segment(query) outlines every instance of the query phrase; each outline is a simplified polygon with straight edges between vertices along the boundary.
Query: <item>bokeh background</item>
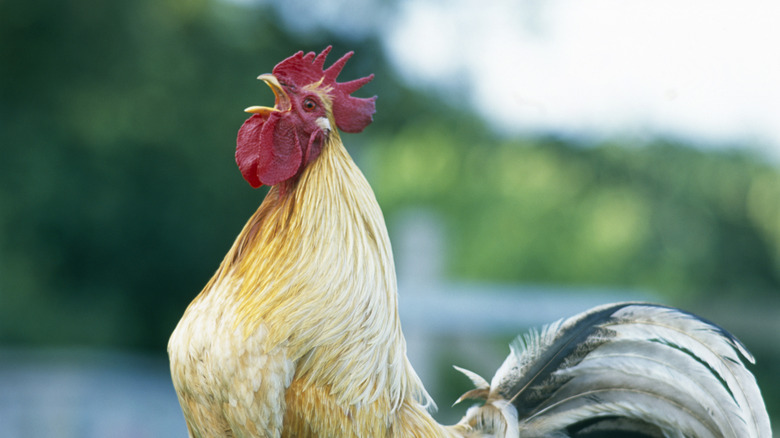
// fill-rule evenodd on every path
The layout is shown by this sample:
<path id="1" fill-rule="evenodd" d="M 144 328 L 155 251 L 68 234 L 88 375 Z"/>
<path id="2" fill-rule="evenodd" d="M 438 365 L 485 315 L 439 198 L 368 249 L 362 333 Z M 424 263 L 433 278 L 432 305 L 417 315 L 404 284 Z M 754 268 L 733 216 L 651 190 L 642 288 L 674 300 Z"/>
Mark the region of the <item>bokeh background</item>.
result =
<path id="1" fill-rule="evenodd" d="M 780 13 L 761 3 L 570 1 L 363 1 L 141 0 L 122 2 L 87 0 L 0 1 L 0 428 L 2 436 L 122 437 L 187 436 L 167 372 L 166 341 L 186 306 L 205 284 L 265 192 L 249 188 L 233 163 L 235 133 L 245 118 L 243 107 L 270 104 L 274 95 L 254 78 L 297 50 L 319 51 L 332 43 L 334 58 L 351 49 L 357 52 L 341 75 L 345 80 L 376 73 L 376 79 L 357 94 L 379 96 L 376 120 L 364 133 L 344 136 L 345 143 L 373 186 L 387 218 L 399 270 L 401 311 L 412 359 L 440 406 L 441 421 L 455 421 L 466 407 L 448 407 L 469 383 L 448 366 L 455 363 L 490 377 L 508 351 L 506 344 L 519 332 L 607 301 L 646 299 L 682 307 L 715 321 L 741 338 L 758 359 L 754 370 L 775 423 L 780 412 L 780 128 L 780 58 L 773 42 Z"/>

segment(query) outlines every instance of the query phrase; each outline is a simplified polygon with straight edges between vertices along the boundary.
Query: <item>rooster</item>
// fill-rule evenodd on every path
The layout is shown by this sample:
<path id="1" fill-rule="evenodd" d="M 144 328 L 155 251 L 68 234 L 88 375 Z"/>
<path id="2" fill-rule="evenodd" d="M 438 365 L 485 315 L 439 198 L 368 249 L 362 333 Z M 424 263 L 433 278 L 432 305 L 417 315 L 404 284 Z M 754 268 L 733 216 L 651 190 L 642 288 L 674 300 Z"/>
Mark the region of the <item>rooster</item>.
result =
<path id="1" fill-rule="evenodd" d="M 374 76 L 341 83 L 336 80 L 352 51 L 325 69 L 329 47 L 319 54 L 298 52 L 258 77 L 271 87 L 276 99 L 274 107 L 252 106 L 245 110 L 253 114 L 238 131 L 236 160 L 241 173 L 252 187 L 271 186 L 268 194 L 238 236 L 211 280 L 186 309 L 168 344 L 172 378 L 191 437 L 509 437 L 622 436 L 771 437 L 769 421 L 757 384 L 740 359 L 754 360 L 742 344 L 726 331 L 689 313 L 664 306 L 640 303 L 620 303 L 599 307 L 519 338 L 512 344 L 510 354 L 490 382 L 464 369 L 476 387 L 460 398 L 478 401 L 455 426 L 439 425 L 428 412 L 435 406 L 408 360 L 397 309 L 397 290 L 394 263 L 383 215 L 370 186 L 345 149 L 338 132 L 359 133 L 373 120 L 376 99 L 351 96 Z"/>

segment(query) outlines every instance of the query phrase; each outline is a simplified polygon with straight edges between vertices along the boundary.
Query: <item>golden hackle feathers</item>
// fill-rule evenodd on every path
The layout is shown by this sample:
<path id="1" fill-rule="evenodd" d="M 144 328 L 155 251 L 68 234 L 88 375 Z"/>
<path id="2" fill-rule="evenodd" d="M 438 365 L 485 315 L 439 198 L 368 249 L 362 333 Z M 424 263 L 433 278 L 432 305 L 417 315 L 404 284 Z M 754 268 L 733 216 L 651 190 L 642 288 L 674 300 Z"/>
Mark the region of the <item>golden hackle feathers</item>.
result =
<path id="1" fill-rule="evenodd" d="M 260 352 L 285 351 L 285 360 L 295 364 L 295 376 L 286 392 L 286 400 L 276 400 L 285 410 L 285 430 L 343 430 L 336 435 L 373 436 L 356 431 L 392 430 L 404 436 L 408 422 L 415 422 L 418 429 L 444 430 L 425 411 L 433 404 L 406 357 L 406 347 L 397 313 L 397 286 L 390 245 L 381 211 L 367 182 L 351 159 L 334 130 L 319 158 L 303 171 L 299 179 L 287 187 L 273 187 L 257 211 L 243 229 L 212 279 L 190 308 L 201 309 L 204 302 L 227 308 L 232 320 L 230 329 L 240 337 L 224 344 L 240 346 L 250 344 Z M 336 409 L 342 414 L 324 416 L 312 425 L 313 410 L 321 415 Z"/>
<path id="2" fill-rule="evenodd" d="M 225 268 L 241 281 L 237 291 L 244 331 L 252 332 L 260 321 L 272 327 L 287 327 L 267 337 L 269 347 L 288 339 L 295 357 L 300 357 L 297 374 L 306 380 L 328 384 L 343 395 L 343 403 L 369 403 L 377 399 L 381 390 L 391 388 L 389 402 L 396 410 L 407 393 L 422 387 L 415 378 L 409 380 L 403 339 L 397 314 L 386 310 L 397 308 L 395 274 L 381 210 L 363 208 L 377 204 L 365 180 L 349 158 L 335 134 L 320 158 L 305 171 L 297 183 L 298 188 L 282 198 L 272 191 L 245 230 L 254 235 L 247 235 L 244 251 L 236 254 L 233 265 Z M 310 350 L 314 337 L 318 348 Z M 338 381 L 337 376 L 352 378 Z"/>

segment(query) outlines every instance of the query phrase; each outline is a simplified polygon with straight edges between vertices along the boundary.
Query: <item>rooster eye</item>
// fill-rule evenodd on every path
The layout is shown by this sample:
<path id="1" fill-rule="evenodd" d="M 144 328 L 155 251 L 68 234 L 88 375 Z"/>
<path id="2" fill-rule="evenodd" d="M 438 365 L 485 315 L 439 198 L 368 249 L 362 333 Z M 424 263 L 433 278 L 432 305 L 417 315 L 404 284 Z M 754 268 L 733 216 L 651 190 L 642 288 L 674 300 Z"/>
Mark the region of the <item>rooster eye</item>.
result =
<path id="1" fill-rule="evenodd" d="M 303 105 L 304 110 L 310 112 L 315 110 L 317 106 L 316 102 L 309 98 L 308 98 L 304 100 Z"/>

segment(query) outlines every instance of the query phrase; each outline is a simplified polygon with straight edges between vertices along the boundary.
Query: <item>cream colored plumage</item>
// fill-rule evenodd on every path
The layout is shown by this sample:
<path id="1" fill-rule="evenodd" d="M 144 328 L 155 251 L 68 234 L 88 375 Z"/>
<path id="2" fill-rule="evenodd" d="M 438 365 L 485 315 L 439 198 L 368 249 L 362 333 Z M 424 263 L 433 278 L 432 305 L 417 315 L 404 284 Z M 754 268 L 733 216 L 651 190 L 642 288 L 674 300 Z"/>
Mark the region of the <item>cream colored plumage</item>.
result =
<path id="1" fill-rule="evenodd" d="M 285 432 L 283 436 L 302 436 L 307 427 L 330 432 L 330 436 L 389 436 L 400 421 L 427 422 L 436 428 L 425 408 L 432 403 L 407 359 L 405 343 L 398 318 L 395 270 L 384 220 L 370 187 L 343 147 L 337 132 L 333 132 L 319 159 L 303 172 L 295 188 L 282 197 L 274 187 L 242 232 L 210 283 L 188 308 L 172 336 L 169 345 L 173 378 L 193 437 L 215 436 L 216 430 L 231 430 L 235 436 L 279 436 L 282 425 L 298 433 Z M 385 419 L 375 419 L 377 412 L 388 412 Z M 201 430 L 201 424 L 218 425 L 208 430 Z M 317 417 L 323 424 L 313 424 Z"/>
<path id="2" fill-rule="evenodd" d="M 275 67 L 273 75 L 261 75 L 277 96 L 275 108 L 250 107 L 254 114 L 239 133 L 237 159 L 243 175 L 253 186 L 273 180 L 273 187 L 239 235 L 210 282 L 185 311 L 168 344 L 173 381 L 191 437 L 541 437 L 592 436 L 593 431 L 612 430 L 650 437 L 686 435 L 765 438 L 772 435 L 756 381 L 740 360 L 740 354 L 752 360 L 743 346 L 724 330 L 676 309 L 640 303 L 624 303 L 600 307 L 560 322 L 518 343 L 490 383 L 473 373 L 463 370 L 478 387 L 464 396 L 483 400 L 453 426 L 438 425 L 427 411 L 433 404 L 406 357 L 406 346 L 398 316 L 395 268 L 383 216 L 370 186 L 344 148 L 337 127 L 355 132 L 370 123 L 374 100 L 348 97 L 371 77 L 341 84 L 334 81 L 349 54 L 322 71 L 328 49 L 319 55 L 297 53 Z M 669 377 L 686 383 L 678 388 L 665 382 Z"/>

